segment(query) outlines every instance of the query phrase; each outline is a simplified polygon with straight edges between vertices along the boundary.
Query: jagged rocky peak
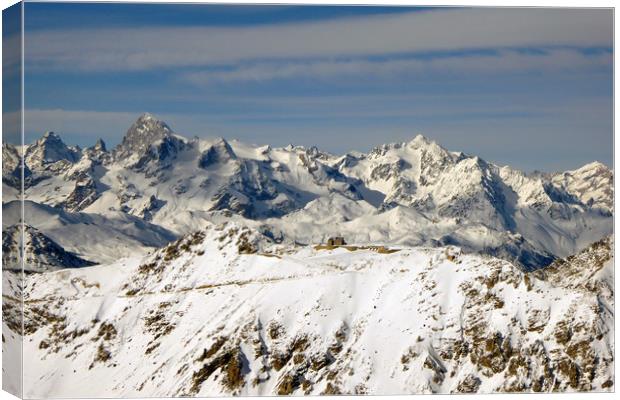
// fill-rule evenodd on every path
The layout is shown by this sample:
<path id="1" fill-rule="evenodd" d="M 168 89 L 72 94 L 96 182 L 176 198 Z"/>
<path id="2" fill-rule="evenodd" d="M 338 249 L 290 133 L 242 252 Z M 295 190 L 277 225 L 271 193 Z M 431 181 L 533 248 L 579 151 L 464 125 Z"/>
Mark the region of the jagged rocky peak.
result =
<path id="1" fill-rule="evenodd" d="M 359 152 L 353 152 L 349 152 L 342 156 L 334 163 L 334 167 L 341 171 L 345 170 L 348 168 L 352 168 L 356 166 L 360 160 L 366 159 L 366 154 Z"/>
<path id="2" fill-rule="evenodd" d="M 205 151 L 203 151 L 198 161 L 198 165 L 202 168 L 206 168 L 217 163 L 224 163 L 238 158 L 230 145 L 225 139 L 220 137 L 215 140 L 212 145 L 208 147 Z"/>
<path id="3" fill-rule="evenodd" d="M 449 154 L 449 151 L 443 147 L 435 141 L 421 134 L 417 134 L 413 139 L 405 144 L 405 147 L 415 149 L 417 149 L 438 154 Z"/>
<path id="4" fill-rule="evenodd" d="M 230 145 L 226 139 L 222 137 L 218 137 L 213 143 L 213 147 L 224 149 L 227 153 L 235 155 Z"/>
<path id="5" fill-rule="evenodd" d="M 62 140 L 59 135 L 52 131 L 48 131 L 43 134 L 43 136 L 36 143 L 40 145 L 43 145 L 51 147 L 60 146 L 66 146 Z"/>
<path id="6" fill-rule="evenodd" d="M 109 154 L 105 143 L 100 137 L 94 145 L 89 147 L 85 149 L 85 155 L 92 160 L 100 162 L 107 161 L 109 158 Z"/>
<path id="7" fill-rule="evenodd" d="M 2 148 L 2 166 L 3 176 L 12 174 L 17 171 L 19 173 L 18 168 L 21 158 L 19 153 L 17 149 L 14 145 L 4 142 L 3 141 Z"/>
<path id="8" fill-rule="evenodd" d="M 580 168 L 575 171 L 576 172 L 584 172 L 589 171 L 602 173 L 606 173 L 610 172 L 610 169 L 603 163 L 599 161 L 593 161 L 593 162 L 586 164 Z"/>
<path id="9" fill-rule="evenodd" d="M 38 140 L 33 144 L 27 147 L 25 156 L 28 166 L 40 166 L 57 162 L 63 160 L 73 163 L 79 160 L 81 151 L 78 147 L 71 147 L 66 145 L 60 137 L 59 135 L 52 131 L 48 131 Z"/>
<path id="10" fill-rule="evenodd" d="M 429 139 L 424 136 L 419 134 L 411 141 L 406 146 L 419 151 L 420 163 L 420 172 L 421 176 L 425 175 L 432 180 L 438 176 L 440 172 L 444 170 L 448 166 L 454 164 L 455 162 L 468 158 L 459 153 L 452 153 L 434 141 Z M 475 163 L 480 165 L 480 160 L 475 156 Z"/>
<path id="11" fill-rule="evenodd" d="M 316 146 L 311 146 L 305 150 L 305 153 L 307 157 L 313 160 L 317 159 L 324 160 L 328 160 L 330 156 L 328 153 L 321 150 Z"/>
<path id="12" fill-rule="evenodd" d="M 157 141 L 172 135 L 173 131 L 166 123 L 156 118 L 149 113 L 145 113 L 136 120 L 128 130 L 117 150 L 117 155 L 121 157 L 129 156 L 133 154 L 142 154 L 147 151 L 150 145 Z"/>
<path id="13" fill-rule="evenodd" d="M 96 143 L 93 147 L 93 150 L 100 152 L 107 152 L 107 149 L 104 141 L 102 140 L 104 139 L 99 138 Z"/>

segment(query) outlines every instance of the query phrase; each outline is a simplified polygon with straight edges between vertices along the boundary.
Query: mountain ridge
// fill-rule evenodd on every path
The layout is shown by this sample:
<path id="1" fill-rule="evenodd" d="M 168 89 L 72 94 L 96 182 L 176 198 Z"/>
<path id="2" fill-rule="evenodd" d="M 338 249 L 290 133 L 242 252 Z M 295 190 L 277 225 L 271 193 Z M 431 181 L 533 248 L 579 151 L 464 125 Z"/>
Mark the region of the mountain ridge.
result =
<path id="1" fill-rule="evenodd" d="M 137 216 L 182 236 L 207 222 L 219 218 L 218 213 L 229 212 L 240 222 L 263 229 L 292 242 L 315 242 L 337 230 L 349 236 L 350 240 L 368 243 L 420 245 L 451 243 L 472 251 L 498 255 L 517 261 L 526 268 L 538 268 L 558 257 L 565 257 L 612 232 L 613 209 L 613 171 L 596 161 L 575 170 L 548 174 L 527 174 L 506 166 L 501 167 L 465 153 L 449 151 L 421 134 L 406 142 L 379 145 L 367 153 L 352 152 L 335 156 L 316 147 L 290 146 L 279 148 L 249 145 L 238 141 L 189 139 L 176 134 L 169 125 L 149 114 L 143 114 L 128 130 L 121 143 L 109 152 L 102 141 L 84 150 L 65 145 L 57 134 L 46 134 L 43 139 L 25 147 L 26 167 L 30 172 L 26 192 L 27 199 L 69 211 L 102 214 L 121 212 Z M 7 145 L 2 148 L 9 163 L 3 170 L 3 184 L 8 193 L 14 192 L 12 171 L 17 153 Z M 312 223 L 306 214 L 329 216 L 335 222 L 334 226 Z M 384 221 L 376 215 L 390 216 L 389 209 L 416 210 L 399 214 L 402 221 Z M 352 219 L 349 209 L 367 210 Z M 375 221 L 366 227 L 364 220 Z"/>

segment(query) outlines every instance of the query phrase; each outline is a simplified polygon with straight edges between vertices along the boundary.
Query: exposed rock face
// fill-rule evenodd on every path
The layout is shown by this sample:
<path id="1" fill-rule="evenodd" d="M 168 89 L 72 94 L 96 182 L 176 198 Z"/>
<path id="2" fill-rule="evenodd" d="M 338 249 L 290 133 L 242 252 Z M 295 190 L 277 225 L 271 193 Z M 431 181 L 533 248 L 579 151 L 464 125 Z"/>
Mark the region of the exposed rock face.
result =
<path id="1" fill-rule="evenodd" d="M 106 153 L 107 151 L 105 143 L 101 138 L 99 138 L 93 148 L 92 148 L 94 152 L 102 153 Z"/>
<path id="2" fill-rule="evenodd" d="M 168 137 L 172 134 L 172 131 L 166 123 L 157 119 L 149 113 L 145 113 L 130 127 L 123 139 L 121 144 L 114 150 L 114 155 L 116 159 L 123 159 L 137 155 L 139 156 L 145 153 L 153 143 Z"/>
<path id="3" fill-rule="evenodd" d="M 151 177 L 158 176 L 163 179 L 161 172 L 171 167 L 179 152 L 180 152 L 187 146 L 185 141 L 173 136 L 167 136 L 148 146 L 144 153 L 139 157 L 137 162 L 131 167 L 139 172 L 144 172 L 146 177 Z"/>
<path id="4" fill-rule="evenodd" d="M 62 207 L 71 212 L 77 212 L 83 210 L 97 200 L 100 195 L 97 190 L 96 184 L 93 178 L 88 175 L 84 174 L 76 180 L 74 189 L 62 205 Z"/>
<path id="5" fill-rule="evenodd" d="M 29 272 L 38 272 L 49 271 L 66 268 L 76 268 L 94 265 L 95 263 L 83 259 L 67 251 L 55 242 L 34 228 L 28 225 L 24 225 L 23 237 L 24 253 L 24 271 Z M 18 226 L 14 225 L 3 229 L 3 269 L 20 271 L 22 267 L 19 262 L 20 246 L 22 242 L 22 229 Z"/>
<path id="6" fill-rule="evenodd" d="M 2 143 L 2 170 L 3 176 L 16 176 L 19 172 L 19 165 L 21 162 L 21 157 L 16 147 L 8 143 Z"/>
<path id="7" fill-rule="evenodd" d="M 237 162 L 233 173 L 228 180 L 212 198 L 213 204 L 211 210 L 229 210 L 240 214 L 248 218 L 257 218 L 278 217 L 301 207 L 294 197 L 294 193 L 279 183 L 269 178 L 269 172 L 263 164 L 244 160 Z"/>
<path id="8" fill-rule="evenodd" d="M 29 168 L 33 170 L 37 170 L 60 171 L 79 159 L 81 155 L 79 148 L 67 146 L 57 134 L 53 132 L 47 132 L 36 143 L 26 148 L 25 155 L 25 161 Z"/>
<path id="9" fill-rule="evenodd" d="M 133 214 L 141 217 L 146 221 L 151 221 L 154 213 L 162 207 L 165 203 L 165 202 L 157 198 L 152 194 L 143 204 L 141 207 L 136 210 Z"/>
<path id="10" fill-rule="evenodd" d="M 21 167 L 22 159 L 16 147 L 8 143 L 2 143 L 2 170 L 3 182 L 12 187 L 18 189 L 21 187 Z"/>
<path id="11" fill-rule="evenodd" d="M 220 138 L 212 145 L 200 155 L 198 162 L 199 167 L 205 169 L 212 165 L 219 163 L 224 163 L 230 160 L 233 160 L 237 158 L 234 152 L 228 142 L 224 139 Z"/>
<path id="12" fill-rule="evenodd" d="M 108 152 L 104 141 L 100 137 L 97 141 L 94 146 L 86 148 L 85 151 L 89 158 L 99 163 L 106 163 L 110 161 L 110 153 Z"/>

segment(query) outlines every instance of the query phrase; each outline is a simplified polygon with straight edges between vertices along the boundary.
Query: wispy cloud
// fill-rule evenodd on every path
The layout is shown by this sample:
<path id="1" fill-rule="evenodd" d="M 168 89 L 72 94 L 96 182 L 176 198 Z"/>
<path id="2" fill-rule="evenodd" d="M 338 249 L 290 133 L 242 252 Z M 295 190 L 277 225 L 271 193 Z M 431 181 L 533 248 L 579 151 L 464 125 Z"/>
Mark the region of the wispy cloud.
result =
<path id="1" fill-rule="evenodd" d="M 441 126 L 447 123 L 458 124 L 467 121 L 517 121 L 525 118 L 543 125 L 551 116 L 553 120 L 570 120 L 571 116 L 581 113 L 588 114 L 582 120 L 608 120 L 610 111 L 605 99 L 591 98 L 568 98 L 558 103 L 542 99 L 533 99 L 526 95 L 496 96 L 483 95 L 469 96 L 444 94 L 440 96 L 426 95 L 336 95 L 311 98 L 280 96 L 265 97 L 259 96 L 245 97 L 245 112 L 227 112 L 205 111 L 194 113 L 165 112 L 155 114 L 169 123 L 176 132 L 186 136 L 217 136 L 236 137 L 251 141 L 257 129 L 274 129 L 277 125 L 280 132 L 295 126 L 288 134 L 294 141 L 300 125 L 306 125 L 317 134 L 327 126 L 337 130 L 352 124 L 357 130 L 360 125 L 372 123 L 377 127 L 390 125 L 397 121 L 411 127 L 410 135 L 417 128 L 428 127 L 429 121 L 442 121 Z M 132 122 L 146 109 L 133 112 L 119 112 L 61 109 L 27 109 L 25 115 L 25 127 L 28 143 L 46 131 L 53 130 L 70 139 L 69 141 L 90 146 L 99 136 L 118 144 Z"/>
<path id="2" fill-rule="evenodd" d="M 373 79 L 386 79 L 400 77 L 404 74 L 417 77 L 449 75 L 464 76 L 474 74 L 490 74 L 544 72 L 558 73 L 610 71 L 612 64 L 612 54 L 606 52 L 588 55 L 573 49 L 552 49 L 541 53 L 502 50 L 495 53 L 444 56 L 436 58 L 416 58 L 373 61 L 364 59 L 346 60 L 275 62 L 267 62 L 251 63 L 223 70 L 211 70 L 185 73 L 182 78 L 192 83 L 204 85 L 245 81 L 258 82 L 281 79 L 302 78 L 352 78 L 357 79 L 361 76 L 373 76 Z"/>
<path id="3" fill-rule="evenodd" d="M 94 29 L 35 31 L 26 33 L 27 48 L 26 59 L 28 68 L 93 71 L 110 70 L 141 70 L 158 68 L 216 66 L 251 60 L 298 59 L 325 57 L 348 57 L 465 49 L 561 46 L 594 47 L 599 46 L 612 47 L 613 16 L 611 10 L 591 9 L 490 9 L 444 9 L 434 11 L 331 20 L 327 21 L 245 27 L 161 27 L 110 29 Z"/>

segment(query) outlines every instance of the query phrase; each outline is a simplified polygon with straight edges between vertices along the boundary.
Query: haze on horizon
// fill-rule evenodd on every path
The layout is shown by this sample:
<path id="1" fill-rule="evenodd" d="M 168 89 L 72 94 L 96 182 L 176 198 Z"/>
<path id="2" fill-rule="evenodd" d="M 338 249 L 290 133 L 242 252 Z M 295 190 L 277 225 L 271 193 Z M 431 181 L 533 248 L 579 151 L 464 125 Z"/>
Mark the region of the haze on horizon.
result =
<path id="1" fill-rule="evenodd" d="M 572 169 L 595 160 L 613 165 L 613 15 L 611 9 L 551 9 L 298 6 L 242 6 L 208 5 L 25 3 L 25 101 L 25 142 L 33 142 L 46 131 L 55 131 L 69 144 L 90 146 L 100 137 L 111 147 L 119 142 L 127 129 L 142 112 L 151 112 L 184 136 L 236 138 L 244 142 L 280 146 L 290 144 L 313 145 L 337 155 L 352 150 L 365 151 L 383 143 L 406 141 L 421 133 L 449 149 L 478 155 L 489 161 L 526 170 L 554 171 Z M 5 108 L 5 141 L 15 136 L 15 110 Z M 5 84 L 19 77 L 18 70 L 5 68 Z"/>

